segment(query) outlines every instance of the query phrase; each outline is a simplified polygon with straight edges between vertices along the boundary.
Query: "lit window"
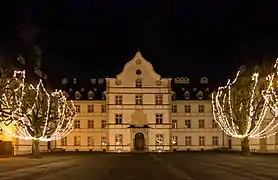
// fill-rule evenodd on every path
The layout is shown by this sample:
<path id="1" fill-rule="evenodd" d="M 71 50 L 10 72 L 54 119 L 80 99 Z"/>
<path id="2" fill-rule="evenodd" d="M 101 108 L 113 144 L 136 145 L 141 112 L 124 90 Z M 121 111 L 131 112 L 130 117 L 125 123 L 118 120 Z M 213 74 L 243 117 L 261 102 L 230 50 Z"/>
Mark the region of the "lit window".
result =
<path id="1" fill-rule="evenodd" d="M 104 83 L 104 79 L 103 78 L 99 78 L 98 80 L 98 84 L 103 84 Z"/>
<path id="2" fill-rule="evenodd" d="M 101 144 L 102 146 L 106 146 L 107 144 L 107 138 L 104 136 L 102 136 L 101 139 Z"/>
<path id="3" fill-rule="evenodd" d="M 177 136 L 173 136 L 172 139 L 172 145 L 176 146 L 177 144 L 178 146 L 178 137 Z"/>
<path id="4" fill-rule="evenodd" d="M 121 134 L 116 134 L 115 137 L 115 143 L 118 147 L 119 146 L 123 145 L 123 135 Z"/>
<path id="5" fill-rule="evenodd" d="M 82 96 L 80 92 L 78 91 L 76 91 L 75 94 L 75 99 L 78 99 L 76 100 L 81 99 Z"/>
<path id="6" fill-rule="evenodd" d="M 87 139 L 87 145 L 90 146 L 94 146 L 94 137 L 92 136 L 88 136 Z"/>
<path id="7" fill-rule="evenodd" d="M 163 145 L 163 134 L 156 134 L 156 140 L 155 138 L 156 144 L 157 145 Z"/>
<path id="8" fill-rule="evenodd" d="M 96 84 L 96 79 L 95 78 L 91 78 L 90 80 L 91 84 L 94 84 L 92 85 Z"/>
<path id="9" fill-rule="evenodd" d="M 94 98 L 94 93 L 91 91 L 89 91 L 88 94 L 88 99 L 90 99 L 90 100 Z"/>

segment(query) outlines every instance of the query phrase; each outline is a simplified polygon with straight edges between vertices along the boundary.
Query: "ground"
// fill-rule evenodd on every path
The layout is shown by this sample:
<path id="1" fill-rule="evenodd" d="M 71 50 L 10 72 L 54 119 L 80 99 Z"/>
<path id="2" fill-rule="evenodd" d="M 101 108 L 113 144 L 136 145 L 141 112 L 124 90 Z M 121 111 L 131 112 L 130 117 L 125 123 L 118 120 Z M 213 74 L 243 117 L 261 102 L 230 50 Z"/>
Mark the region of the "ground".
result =
<path id="1" fill-rule="evenodd" d="M 157 179 L 164 180 L 221 180 L 263 180 L 278 179 L 278 155 L 253 155 L 250 157 L 244 157 L 238 154 L 226 153 L 192 152 L 165 154 L 115 154 L 71 152 L 73 153 L 62 153 L 49 154 L 40 159 L 32 159 L 29 157 L 0 158 L 0 179 L 3 180 L 67 180 L 146 180 L 153 180 Z"/>

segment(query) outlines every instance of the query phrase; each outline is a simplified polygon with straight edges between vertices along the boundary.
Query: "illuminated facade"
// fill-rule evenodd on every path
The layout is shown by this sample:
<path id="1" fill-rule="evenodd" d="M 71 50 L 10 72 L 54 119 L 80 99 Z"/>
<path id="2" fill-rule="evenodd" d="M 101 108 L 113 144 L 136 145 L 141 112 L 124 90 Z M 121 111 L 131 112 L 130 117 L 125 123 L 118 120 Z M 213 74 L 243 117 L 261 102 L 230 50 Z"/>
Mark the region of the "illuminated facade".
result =
<path id="1" fill-rule="evenodd" d="M 82 84 L 79 80 L 74 78 L 70 81 L 66 77 L 62 81 L 64 91 L 68 94 L 69 99 L 73 99 L 79 112 L 75 122 L 75 129 L 66 138 L 55 142 L 55 147 L 64 149 L 68 151 L 96 151 L 123 152 L 139 151 L 162 152 L 197 150 L 203 150 L 219 148 L 229 148 L 235 150 L 240 150 L 240 140 L 227 137 L 221 130 L 213 119 L 210 94 L 212 89 L 208 86 L 208 78 L 203 77 L 196 80 L 185 77 L 173 78 L 164 78 L 157 74 L 150 63 L 143 58 L 140 52 L 137 52 L 134 58 L 125 65 L 121 73 L 113 78 L 108 78 L 90 79 L 87 85 Z M 278 137 L 274 136 L 268 139 L 256 140 L 250 140 L 250 149 L 258 151 L 278 151 Z"/>

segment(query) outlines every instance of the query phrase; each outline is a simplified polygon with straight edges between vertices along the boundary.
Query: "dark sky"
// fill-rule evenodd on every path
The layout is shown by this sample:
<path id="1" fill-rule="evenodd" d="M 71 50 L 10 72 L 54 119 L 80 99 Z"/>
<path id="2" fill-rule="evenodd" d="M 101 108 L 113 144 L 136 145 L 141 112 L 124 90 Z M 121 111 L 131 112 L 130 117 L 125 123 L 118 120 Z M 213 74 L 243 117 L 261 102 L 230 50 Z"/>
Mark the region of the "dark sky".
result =
<path id="1" fill-rule="evenodd" d="M 156 71 L 163 76 L 205 76 L 217 78 L 226 77 L 233 74 L 242 63 L 249 62 L 259 62 L 265 57 L 274 61 L 277 55 L 278 45 L 278 1 L 242 1 L 184 0 L 177 1 L 171 0 L 166 1 L 138 0 L 125 1 L 115 0 L 101 0 L 97 1 L 89 0 L 50 1 L 42 1 L 22 6 L 21 10 L 28 6 L 32 18 L 41 28 L 39 42 L 44 48 L 44 65 L 51 77 L 72 76 L 114 76 L 120 72 L 124 64 L 134 56 L 139 46 L 144 57 L 153 64 Z"/>

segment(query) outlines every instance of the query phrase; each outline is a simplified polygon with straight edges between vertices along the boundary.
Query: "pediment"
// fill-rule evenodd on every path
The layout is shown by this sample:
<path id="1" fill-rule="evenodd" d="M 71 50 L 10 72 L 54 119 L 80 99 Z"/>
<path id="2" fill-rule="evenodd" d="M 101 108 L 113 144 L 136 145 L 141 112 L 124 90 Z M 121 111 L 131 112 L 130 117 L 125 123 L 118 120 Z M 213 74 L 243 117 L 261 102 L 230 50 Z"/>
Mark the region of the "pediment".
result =
<path id="1" fill-rule="evenodd" d="M 152 64 L 145 59 L 140 52 L 137 52 L 133 59 L 126 63 L 121 73 L 117 75 L 117 79 L 122 79 L 122 78 L 134 76 L 134 77 L 142 75 L 143 76 L 147 75 L 153 79 L 159 80 L 161 77 L 160 75 L 155 72 L 153 67 Z"/>
<path id="2" fill-rule="evenodd" d="M 130 124 L 132 125 L 136 125 L 140 126 L 144 125 L 148 125 L 147 119 L 147 115 L 143 113 L 145 112 L 142 110 L 135 110 L 133 114 L 131 116 L 131 120 Z"/>

